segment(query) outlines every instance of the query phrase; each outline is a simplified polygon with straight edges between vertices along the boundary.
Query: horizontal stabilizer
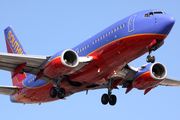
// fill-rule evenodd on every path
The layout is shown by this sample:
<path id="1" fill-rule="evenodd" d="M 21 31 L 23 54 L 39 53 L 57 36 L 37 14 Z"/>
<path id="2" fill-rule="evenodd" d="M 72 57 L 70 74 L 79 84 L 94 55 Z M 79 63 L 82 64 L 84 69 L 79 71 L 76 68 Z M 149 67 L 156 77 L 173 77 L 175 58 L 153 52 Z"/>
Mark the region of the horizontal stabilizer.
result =
<path id="1" fill-rule="evenodd" d="M 18 87 L 16 86 L 0 86 L 0 94 L 7 95 L 11 95 L 15 92 Z"/>

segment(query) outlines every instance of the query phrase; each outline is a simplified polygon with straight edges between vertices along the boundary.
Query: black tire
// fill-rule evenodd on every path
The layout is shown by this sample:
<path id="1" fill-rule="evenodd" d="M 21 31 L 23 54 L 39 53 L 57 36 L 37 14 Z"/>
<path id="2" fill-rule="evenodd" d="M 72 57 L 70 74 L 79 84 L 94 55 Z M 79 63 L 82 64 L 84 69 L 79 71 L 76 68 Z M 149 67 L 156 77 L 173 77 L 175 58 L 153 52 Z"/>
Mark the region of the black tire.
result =
<path id="1" fill-rule="evenodd" d="M 148 63 L 151 62 L 151 56 L 149 54 L 146 59 L 146 60 Z"/>
<path id="2" fill-rule="evenodd" d="M 154 63 L 155 61 L 155 56 L 151 56 L 151 63 Z"/>
<path id="3" fill-rule="evenodd" d="M 58 93 L 58 97 L 59 99 L 63 99 L 64 98 L 66 93 L 64 88 L 60 88 L 60 89 Z"/>
<path id="4" fill-rule="evenodd" d="M 55 87 L 52 87 L 50 90 L 50 97 L 55 98 L 57 94 L 57 91 Z"/>
<path id="5" fill-rule="evenodd" d="M 115 95 L 111 95 L 109 99 L 109 104 L 111 105 L 115 105 L 117 100 L 117 99 Z"/>
<path id="6" fill-rule="evenodd" d="M 103 105 L 105 105 L 109 102 L 109 98 L 107 94 L 103 94 L 101 98 L 101 101 Z"/>

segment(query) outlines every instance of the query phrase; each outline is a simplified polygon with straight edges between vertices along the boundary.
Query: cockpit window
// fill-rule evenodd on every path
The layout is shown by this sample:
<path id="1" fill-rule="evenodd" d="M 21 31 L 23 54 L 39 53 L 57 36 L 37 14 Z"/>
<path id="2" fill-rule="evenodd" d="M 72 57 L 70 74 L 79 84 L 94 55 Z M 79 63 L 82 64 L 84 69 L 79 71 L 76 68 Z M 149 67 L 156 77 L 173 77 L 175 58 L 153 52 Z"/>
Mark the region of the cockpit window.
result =
<path id="1" fill-rule="evenodd" d="M 164 12 L 160 11 L 155 11 L 154 14 L 164 14 Z"/>
<path id="2" fill-rule="evenodd" d="M 145 17 L 149 17 L 149 13 L 147 13 L 143 16 Z"/>
<path id="3" fill-rule="evenodd" d="M 162 11 L 153 11 L 155 12 L 151 12 L 144 14 L 144 17 L 149 17 L 155 14 L 166 14 Z"/>

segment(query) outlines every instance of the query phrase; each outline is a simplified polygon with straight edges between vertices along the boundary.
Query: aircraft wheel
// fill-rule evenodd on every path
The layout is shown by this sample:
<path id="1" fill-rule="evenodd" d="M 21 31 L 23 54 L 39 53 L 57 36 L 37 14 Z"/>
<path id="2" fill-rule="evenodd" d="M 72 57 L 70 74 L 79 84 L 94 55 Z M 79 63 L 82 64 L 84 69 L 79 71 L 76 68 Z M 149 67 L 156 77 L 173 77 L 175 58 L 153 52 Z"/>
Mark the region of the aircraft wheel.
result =
<path id="1" fill-rule="evenodd" d="M 108 95 L 107 94 L 103 94 L 101 98 L 101 101 L 103 105 L 106 105 L 108 103 L 109 99 Z"/>
<path id="2" fill-rule="evenodd" d="M 146 60 L 148 63 L 151 62 L 151 55 L 148 55 L 146 59 Z"/>
<path id="3" fill-rule="evenodd" d="M 50 97 L 55 98 L 57 94 L 57 91 L 55 87 L 52 87 L 50 90 Z"/>
<path id="4" fill-rule="evenodd" d="M 154 63 L 155 61 L 155 56 L 152 56 L 151 59 L 151 63 Z"/>
<path id="5" fill-rule="evenodd" d="M 111 95 L 109 98 L 109 104 L 111 105 L 115 105 L 117 100 L 116 96 L 115 95 Z"/>
<path id="6" fill-rule="evenodd" d="M 57 94 L 58 94 L 58 98 L 61 99 L 63 99 L 65 97 L 65 93 L 66 93 L 64 88 L 60 88 Z"/>
<path id="7" fill-rule="evenodd" d="M 155 61 L 155 57 L 150 55 L 148 55 L 146 59 L 147 62 L 150 63 L 148 62 L 154 63 Z"/>

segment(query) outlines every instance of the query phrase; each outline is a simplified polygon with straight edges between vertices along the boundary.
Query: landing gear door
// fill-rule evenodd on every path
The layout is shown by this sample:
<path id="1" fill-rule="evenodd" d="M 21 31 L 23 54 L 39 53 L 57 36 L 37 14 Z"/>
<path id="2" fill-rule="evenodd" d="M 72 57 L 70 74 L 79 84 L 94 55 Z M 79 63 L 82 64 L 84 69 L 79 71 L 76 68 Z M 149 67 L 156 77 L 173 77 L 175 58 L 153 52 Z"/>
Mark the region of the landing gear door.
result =
<path id="1" fill-rule="evenodd" d="M 128 24 L 128 31 L 129 33 L 134 31 L 134 24 L 135 18 L 137 14 L 132 15 L 129 19 Z"/>

